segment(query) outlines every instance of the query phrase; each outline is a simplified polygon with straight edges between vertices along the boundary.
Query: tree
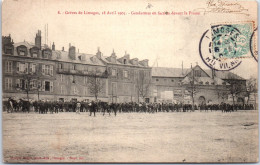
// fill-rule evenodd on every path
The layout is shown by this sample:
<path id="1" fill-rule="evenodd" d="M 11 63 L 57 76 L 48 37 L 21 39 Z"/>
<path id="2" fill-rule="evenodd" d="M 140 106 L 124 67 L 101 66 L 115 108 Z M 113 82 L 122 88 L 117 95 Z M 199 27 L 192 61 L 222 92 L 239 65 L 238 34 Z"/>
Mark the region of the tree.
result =
<path id="1" fill-rule="evenodd" d="M 257 79 L 253 77 L 250 77 L 250 78 L 246 83 L 247 88 L 246 93 L 248 98 L 247 103 L 248 104 L 250 99 L 250 95 L 253 94 L 254 94 L 255 104 L 255 108 L 256 106 L 256 101 L 257 87 Z"/>
<path id="2" fill-rule="evenodd" d="M 37 90 L 38 92 L 38 101 L 39 99 L 39 90 L 41 86 L 39 86 L 39 77 L 35 77 L 37 76 L 30 74 L 26 74 L 22 76 L 22 80 L 21 78 L 18 86 L 18 83 L 16 88 L 19 90 L 21 90 L 25 92 L 27 96 L 27 100 L 29 101 L 29 95 L 30 91 L 32 91 Z"/>
<path id="3" fill-rule="evenodd" d="M 234 83 L 229 86 L 229 91 L 232 97 L 233 110 L 234 110 L 235 98 L 242 92 L 242 88 L 241 87 L 238 83 Z"/>
<path id="4" fill-rule="evenodd" d="M 194 110 L 194 105 L 195 101 L 194 100 L 195 96 L 198 91 L 196 84 L 197 81 L 194 74 L 194 70 L 191 66 L 191 75 L 187 76 L 184 81 L 184 85 L 186 85 L 186 89 L 190 95 L 190 96 L 192 100 L 192 110 Z"/>
<path id="5" fill-rule="evenodd" d="M 97 99 L 99 95 L 102 91 L 104 87 L 102 82 L 102 78 L 105 78 L 107 75 L 107 71 L 106 71 L 103 73 L 101 73 L 96 70 L 97 71 L 90 72 L 89 75 L 88 82 L 88 86 L 90 93 L 94 94 L 95 99 L 97 100 Z"/>
<path id="6" fill-rule="evenodd" d="M 138 101 L 139 104 L 139 97 L 142 97 L 143 101 L 146 97 L 150 96 L 149 95 L 151 83 L 151 79 L 150 76 L 146 76 L 145 71 L 140 71 L 138 77 L 137 75 L 136 84 L 137 91 Z"/>
<path id="7" fill-rule="evenodd" d="M 224 102 L 225 102 L 225 98 L 226 100 L 228 95 L 227 91 L 225 91 L 219 90 L 218 93 L 218 98 L 221 98 L 221 101 Z"/>
<path id="8" fill-rule="evenodd" d="M 225 86 L 224 84 L 220 85 L 222 86 L 216 85 L 215 91 L 216 89 L 218 96 L 218 100 L 221 99 L 221 102 L 225 103 L 226 101 L 227 98 L 228 100 L 228 93 L 229 95 L 228 89 L 227 85 L 226 87 L 226 82 L 222 82 L 225 83 Z"/>

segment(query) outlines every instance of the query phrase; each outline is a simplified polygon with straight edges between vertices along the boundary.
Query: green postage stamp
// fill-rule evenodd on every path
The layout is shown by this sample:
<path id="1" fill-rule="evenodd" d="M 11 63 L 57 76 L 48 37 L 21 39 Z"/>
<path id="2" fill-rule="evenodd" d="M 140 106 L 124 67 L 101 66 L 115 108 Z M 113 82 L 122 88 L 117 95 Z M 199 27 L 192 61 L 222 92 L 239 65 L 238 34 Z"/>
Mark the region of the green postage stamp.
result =
<path id="1" fill-rule="evenodd" d="M 254 26 L 253 22 L 243 22 L 245 23 L 240 22 L 242 23 L 231 24 L 227 24 L 211 25 L 212 45 L 210 49 L 211 49 L 213 57 L 217 59 L 221 58 L 224 59 L 229 58 L 227 59 L 234 58 L 245 58 L 248 53 L 250 53 L 250 39 L 252 34 L 254 30 Z"/>

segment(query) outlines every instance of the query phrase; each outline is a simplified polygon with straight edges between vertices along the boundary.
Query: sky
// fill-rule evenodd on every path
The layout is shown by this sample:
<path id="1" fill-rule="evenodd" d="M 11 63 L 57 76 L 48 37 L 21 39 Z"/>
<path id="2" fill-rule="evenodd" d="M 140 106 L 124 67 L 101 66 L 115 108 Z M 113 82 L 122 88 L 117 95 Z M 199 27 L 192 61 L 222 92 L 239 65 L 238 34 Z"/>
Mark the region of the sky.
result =
<path id="1" fill-rule="evenodd" d="M 56 49 L 61 50 L 63 46 L 67 51 L 70 43 L 80 52 L 91 54 L 96 54 L 98 46 L 104 56 L 110 56 L 114 48 L 117 57 L 122 57 L 126 52 L 130 54 L 130 58 L 149 59 L 149 65 L 153 67 L 171 67 L 178 68 L 182 67 L 182 61 L 185 69 L 198 64 L 204 69 L 210 69 L 202 61 L 199 54 L 199 42 L 203 33 L 210 28 L 211 24 L 230 22 L 257 21 L 257 4 L 254 2 L 239 2 L 245 8 L 248 15 L 231 13 L 211 13 L 196 15 L 158 15 L 158 12 L 187 12 L 207 8 L 207 1 L 203 0 L 192 1 L 184 0 L 180 1 L 174 0 L 157 0 L 159 1 L 147 0 L 138 1 L 100 0 L 93 1 L 73 0 L 4 0 L 2 8 L 2 35 L 9 35 L 9 33 L 15 42 L 27 41 L 34 43 L 35 36 L 38 30 L 42 30 L 42 42 L 44 45 L 45 39 L 45 25 L 48 24 L 48 45 L 55 41 Z M 253 76 L 257 77 L 257 62 L 252 58 L 243 59 L 240 66 L 231 71 L 245 78 Z M 100 15 L 84 14 L 64 14 L 67 12 L 80 12 L 99 12 Z M 156 15 L 132 15 L 131 12 L 156 12 Z M 101 14 L 105 11 L 106 13 L 116 11 L 117 15 L 106 15 Z M 125 12 L 127 15 L 118 15 L 120 12 Z M 149 3 L 151 7 L 147 7 Z"/>

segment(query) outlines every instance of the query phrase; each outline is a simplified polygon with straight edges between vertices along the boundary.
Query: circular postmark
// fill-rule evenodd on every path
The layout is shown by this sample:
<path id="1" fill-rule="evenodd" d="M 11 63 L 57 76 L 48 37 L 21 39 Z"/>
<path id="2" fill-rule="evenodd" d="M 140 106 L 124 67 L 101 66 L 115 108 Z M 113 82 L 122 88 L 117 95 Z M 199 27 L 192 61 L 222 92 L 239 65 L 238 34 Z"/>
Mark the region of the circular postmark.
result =
<path id="1" fill-rule="evenodd" d="M 254 30 L 250 38 L 250 50 L 251 54 L 256 61 L 258 62 L 258 52 L 257 41 L 256 43 L 257 39 L 258 28 L 254 29 Z"/>
<path id="2" fill-rule="evenodd" d="M 202 36 L 200 40 L 199 47 L 199 52 L 202 59 L 205 64 L 209 67 L 215 70 L 219 70 L 226 71 L 231 70 L 237 67 L 241 64 L 242 60 L 241 57 L 249 51 L 249 43 L 247 43 L 247 37 L 242 34 L 238 28 L 231 25 L 214 25 L 216 26 L 211 26 L 211 31 L 209 30 L 205 31 Z"/>

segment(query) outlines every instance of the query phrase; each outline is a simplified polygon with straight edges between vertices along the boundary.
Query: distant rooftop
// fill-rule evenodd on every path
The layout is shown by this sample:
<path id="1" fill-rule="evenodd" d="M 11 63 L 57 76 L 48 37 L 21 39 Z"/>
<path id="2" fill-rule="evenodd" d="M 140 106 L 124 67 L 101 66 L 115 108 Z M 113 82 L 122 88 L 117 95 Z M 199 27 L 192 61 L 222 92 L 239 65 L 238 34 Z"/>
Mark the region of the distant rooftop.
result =
<path id="1" fill-rule="evenodd" d="M 134 65 L 132 62 L 133 59 L 129 59 L 129 62 L 126 64 L 124 64 L 118 59 L 117 58 L 115 63 L 113 63 L 109 60 L 111 56 L 105 56 L 101 55 L 101 59 L 98 58 L 96 54 L 92 54 L 82 53 L 75 52 L 75 56 L 76 56 L 75 60 L 73 60 L 70 58 L 69 57 L 69 53 L 68 51 L 60 50 L 52 50 L 52 58 L 50 59 L 54 60 L 66 62 L 78 63 L 96 65 L 105 65 L 104 62 L 107 63 L 122 65 L 131 66 L 135 66 L 144 67 L 144 65 L 139 61 L 137 65 Z M 22 45 L 26 46 L 28 50 L 33 47 L 35 46 L 35 44 L 25 41 L 22 42 L 14 43 L 14 46 L 15 48 L 21 45 Z M 52 49 L 47 46 L 47 45 L 40 47 L 43 49 L 47 48 Z M 14 55 L 18 55 L 17 51 L 18 50 L 14 49 Z"/>
<path id="2" fill-rule="evenodd" d="M 158 67 L 153 67 L 152 70 L 152 76 L 155 77 L 185 77 L 191 70 L 191 68 L 176 68 Z M 229 71 L 216 71 L 215 73 L 217 78 L 224 79 L 230 79 L 241 80 L 245 80 L 245 79 Z M 212 70 L 208 69 L 203 69 L 211 78 L 212 76 Z"/>

